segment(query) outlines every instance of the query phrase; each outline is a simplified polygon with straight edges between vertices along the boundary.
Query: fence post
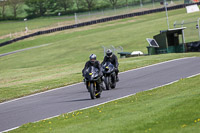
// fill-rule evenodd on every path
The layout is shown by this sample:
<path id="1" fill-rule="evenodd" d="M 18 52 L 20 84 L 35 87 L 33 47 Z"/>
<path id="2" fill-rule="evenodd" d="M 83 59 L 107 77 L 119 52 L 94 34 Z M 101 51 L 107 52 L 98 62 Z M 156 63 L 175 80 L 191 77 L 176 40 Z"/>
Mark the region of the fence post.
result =
<path id="1" fill-rule="evenodd" d="M 176 20 L 173 25 L 174 25 L 174 28 L 176 28 Z"/>
<path id="2" fill-rule="evenodd" d="M 153 1 L 153 8 L 155 8 L 155 5 L 154 0 Z"/>
<path id="3" fill-rule="evenodd" d="M 104 16 L 104 12 L 102 8 L 102 16 Z"/>
<path id="4" fill-rule="evenodd" d="M 200 30 L 199 25 L 200 27 L 199 23 L 200 19 L 199 17 L 198 19 L 197 23 L 198 21 L 198 26 L 199 38 L 200 40 Z"/>
<path id="5" fill-rule="evenodd" d="M 142 0 L 140 0 L 140 7 L 142 8 L 143 7 Z"/>
<path id="6" fill-rule="evenodd" d="M 118 47 L 120 48 L 123 53 L 123 47 L 122 46 Z"/>
<path id="7" fill-rule="evenodd" d="M 184 30 L 182 30 L 183 43 L 185 43 Z M 184 19 L 181 24 L 182 29 L 184 24 Z"/>
<path id="8" fill-rule="evenodd" d="M 115 48 L 112 44 L 111 46 L 113 49 L 113 53 L 115 53 Z"/>
<path id="9" fill-rule="evenodd" d="M 74 13 L 75 17 L 74 15 L 75 19 L 75 24 L 78 24 L 77 15 L 78 14 Z"/>
<path id="10" fill-rule="evenodd" d="M 106 48 L 103 46 L 102 46 L 104 50 L 104 58 L 105 56 Z"/>

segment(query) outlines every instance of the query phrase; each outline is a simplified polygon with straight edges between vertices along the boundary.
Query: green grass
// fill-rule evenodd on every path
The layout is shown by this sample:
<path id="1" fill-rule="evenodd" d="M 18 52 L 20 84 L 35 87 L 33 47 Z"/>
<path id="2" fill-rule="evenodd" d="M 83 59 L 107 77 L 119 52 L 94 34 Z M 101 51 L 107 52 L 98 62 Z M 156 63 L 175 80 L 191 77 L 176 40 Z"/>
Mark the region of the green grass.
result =
<path id="1" fill-rule="evenodd" d="M 143 51 L 145 54 L 147 43 L 145 39 L 159 33 L 159 30 L 165 30 L 167 26 L 166 24 L 165 13 L 164 13 L 159 13 L 110 22 L 81 28 L 72 30 L 64 31 L 52 34 L 35 37 L 8 45 L 0 48 L 0 54 L 24 48 L 45 44 L 51 44 L 45 47 L 42 47 L 7 56 L 1 57 L 0 60 L 0 102 L 30 94 L 39 92 L 79 82 L 82 80 L 81 71 L 90 54 L 93 53 L 97 54 L 98 60 L 102 61 L 103 57 L 103 52 L 102 45 L 107 46 L 111 45 L 118 46 L 123 46 L 124 50 L 131 52 L 137 50 Z M 126 59 L 119 59 L 120 66 L 119 69 L 123 71 L 164 61 L 177 58 L 196 56 L 200 56 L 200 53 L 189 53 L 185 54 L 175 54 L 151 56 Z M 183 9 L 169 12 L 169 19 L 172 20 L 188 18 L 197 18 L 199 14 L 195 13 L 189 15 L 185 13 Z M 188 40 L 192 38 L 192 36 L 188 36 Z"/>
<path id="2" fill-rule="evenodd" d="M 189 79 L 183 79 L 173 84 L 145 92 L 141 92 L 127 98 L 111 102 L 95 107 L 85 110 L 81 110 L 71 113 L 63 114 L 58 117 L 51 119 L 47 120 L 43 120 L 39 122 L 26 124 L 22 126 L 18 129 L 11 131 L 11 133 L 20 133 L 27 132 L 32 133 L 36 132 L 45 133 L 61 133 L 65 132 L 70 133 L 93 133 L 94 131 L 98 133 L 148 133 L 186 133 L 190 132 L 195 133 L 200 133 L 200 117 L 199 113 L 200 105 L 199 101 L 200 99 L 200 86 L 198 86 L 200 78 L 200 76 L 197 76 Z"/>
<path id="3" fill-rule="evenodd" d="M 67 25 L 73 24 L 75 23 L 74 18 L 70 17 L 71 18 L 67 18 L 66 16 L 57 17 L 59 16 L 55 17 L 42 17 L 34 19 L 31 19 L 26 22 L 23 21 L 25 20 L 8 21 L 0 21 L 0 36 L 6 35 L 12 33 L 12 34 L 18 32 L 24 32 L 25 30 L 26 25 L 30 31 L 31 30 L 43 28 L 52 28 L 54 26 L 58 26 L 60 24 L 65 23 Z"/>
<path id="4" fill-rule="evenodd" d="M 0 43 L 2 43 L 10 40 L 10 38 L 8 36 L 7 38 L 1 39 L 0 38 Z"/>
<path id="5" fill-rule="evenodd" d="M 37 30 L 43 28 L 42 30 L 44 30 L 46 28 L 52 28 L 56 26 L 56 27 L 65 25 L 70 25 L 75 24 L 74 16 L 72 15 L 64 15 L 66 16 L 62 16 L 58 17 L 59 16 L 42 17 L 34 19 L 28 20 L 27 23 L 25 23 L 23 19 L 22 20 L 14 21 L 0 21 L 0 36 L 7 35 L 11 33 L 14 34 L 14 33 L 18 33 L 18 35 L 23 35 L 24 30 L 25 32 L 25 28 L 26 24 L 27 26 L 29 30 L 34 30 L 33 33 L 37 28 Z M 127 9 L 127 7 L 123 8 L 116 9 L 115 12 L 112 8 L 104 11 L 103 16 L 101 11 L 92 11 L 90 16 L 89 13 L 90 12 L 78 13 L 77 16 L 80 22 L 83 22 L 97 19 L 110 16 L 127 13 L 134 12 L 156 8 L 162 7 L 159 2 L 155 2 L 155 6 L 153 8 L 153 5 L 148 3 L 149 4 L 144 3 L 144 6 L 141 8 L 139 5 L 131 6 Z M 12 10 L 8 8 L 6 11 L 8 16 L 10 16 L 12 15 L 11 11 Z M 23 17 L 24 17 L 24 19 L 27 14 L 26 14 L 24 10 L 19 17 Z M 180 1 L 174 1 L 174 4 L 182 4 L 183 2 L 182 0 Z M 22 9 L 28 8 L 27 6 L 23 5 Z"/>

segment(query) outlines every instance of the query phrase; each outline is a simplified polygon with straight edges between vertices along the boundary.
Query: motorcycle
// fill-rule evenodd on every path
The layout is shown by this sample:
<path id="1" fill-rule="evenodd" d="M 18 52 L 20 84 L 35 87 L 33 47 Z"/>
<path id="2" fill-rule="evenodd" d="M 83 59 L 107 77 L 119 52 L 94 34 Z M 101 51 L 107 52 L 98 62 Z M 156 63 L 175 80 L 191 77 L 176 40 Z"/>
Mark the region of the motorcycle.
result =
<path id="1" fill-rule="evenodd" d="M 105 62 L 105 64 L 103 64 L 103 69 L 104 81 L 106 88 L 106 90 L 110 90 L 110 88 L 114 89 L 116 86 L 116 76 L 115 69 L 114 65 L 110 62 Z"/>
<path id="2" fill-rule="evenodd" d="M 96 96 L 96 98 L 100 98 L 101 94 L 101 90 L 99 82 L 100 78 L 99 77 L 99 70 L 96 68 L 92 66 L 90 67 L 87 69 L 86 68 L 85 75 L 85 81 L 86 87 L 88 90 L 88 92 L 90 92 L 91 99 L 94 99 Z"/>

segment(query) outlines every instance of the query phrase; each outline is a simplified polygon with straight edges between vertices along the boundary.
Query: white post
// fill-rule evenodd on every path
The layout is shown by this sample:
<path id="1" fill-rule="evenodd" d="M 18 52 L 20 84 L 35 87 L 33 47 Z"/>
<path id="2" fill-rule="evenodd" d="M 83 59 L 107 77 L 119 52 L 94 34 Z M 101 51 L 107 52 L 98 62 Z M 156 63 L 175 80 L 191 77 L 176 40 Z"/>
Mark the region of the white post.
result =
<path id="1" fill-rule="evenodd" d="M 185 43 L 184 30 L 182 30 L 182 37 L 183 43 Z M 181 27 L 183 27 L 184 21 L 184 19 L 181 24 Z"/>
<path id="2" fill-rule="evenodd" d="M 176 20 L 174 23 L 174 28 L 176 28 Z"/>
<path id="3" fill-rule="evenodd" d="M 169 28 L 169 22 L 167 9 L 167 5 L 166 0 L 164 0 L 164 4 L 166 13 L 167 20 L 168 30 Z"/>
<path id="4" fill-rule="evenodd" d="M 116 8 L 114 7 L 115 16 L 117 13 L 116 12 Z"/>
<path id="5" fill-rule="evenodd" d="M 102 16 L 104 16 L 104 11 L 102 9 Z"/>
<path id="6" fill-rule="evenodd" d="M 143 7 L 142 0 L 140 0 L 140 7 L 142 8 Z"/>
<path id="7" fill-rule="evenodd" d="M 153 9 L 155 6 L 154 0 L 153 1 Z"/>
<path id="8" fill-rule="evenodd" d="M 75 13 L 74 12 L 75 16 L 75 24 L 78 24 L 77 18 L 77 14 Z"/>
<path id="9" fill-rule="evenodd" d="M 200 24 L 199 26 L 200 18 L 198 18 L 198 22 L 197 20 L 198 24 L 198 26 L 199 38 L 200 40 L 200 26 L 199 28 Z"/>
<path id="10" fill-rule="evenodd" d="M 104 50 L 104 55 L 105 57 L 106 48 L 103 46 L 102 46 Z"/>
<path id="11" fill-rule="evenodd" d="M 91 22 L 91 12 L 89 12 L 89 19 Z"/>
<path id="12" fill-rule="evenodd" d="M 112 44 L 111 46 L 113 49 L 113 53 L 115 54 L 116 49 L 115 48 Z"/>

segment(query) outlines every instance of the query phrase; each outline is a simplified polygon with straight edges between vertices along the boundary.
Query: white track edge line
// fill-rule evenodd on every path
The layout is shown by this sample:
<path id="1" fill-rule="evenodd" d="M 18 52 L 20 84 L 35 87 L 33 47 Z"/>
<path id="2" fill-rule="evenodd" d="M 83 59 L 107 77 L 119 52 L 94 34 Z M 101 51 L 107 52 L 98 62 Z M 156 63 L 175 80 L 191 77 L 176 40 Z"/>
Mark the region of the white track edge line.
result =
<path id="1" fill-rule="evenodd" d="M 34 96 L 50 92 L 66 88 L 71 87 L 82 83 L 84 82 L 80 82 L 75 84 L 70 85 L 57 88 L 53 89 L 38 93 L 26 96 L 19 98 L 4 102 L 0 103 L 0 105 L 6 104 L 12 102 L 20 100 Z M 132 71 L 134 71 L 150 67 L 166 63 L 180 60 L 188 59 L 192 58 L 196 58 L 196 56 L 192 57 L 187 57 L 175 59 L 162 62 L 146 66 L 139 68 L 129 70 L 122 72 L 118 73 L 121 74 L 126 73 Z"/>
<path id="2" fill-rule="evenodd" d="M 118 98 L 111 100 L 105 102 L 90 106 L 76 110 L 68 112 L 65 113 L 72 113 L 78 111 L 89 109 L 93 107 L 96 107 L 104 104 L 118 100 L 132 96 L 138 93 L 132 93 L 134 94 L 131 94 Z M 170 82 L 163 85 L 158 86 L 144 91 L 140 91 L 143 92 L 144 92 L 156 89 L 161 87 L 170 85 L 179 81 L 181 80 L 176 80 L 171 82 Z M 46 120 L 60 116 L 62 114 L 54 116 L 47 118 L 43 119 L 33 122 L 34 123 L 38 122 L 42 120 Z M 14 130 L 20 127 L 20 126 L 16 127 L 0 132 L 1 133 L 7 132 L 13 130 Z M 195 74 L 185 78 L 186 79 L 194 77 L 200 75 L 200 73 L 196 73 L 198 74 Z M 141 92 L 137 92 L 139 93 Z"/>
<path id="3" fill-rule="evenodd" d="M 19 126 L 17 127 L 16 127 L 3 131 L 0 132 L 1 133 L 8 132 L 16 129 L 20 127 Z"/>

